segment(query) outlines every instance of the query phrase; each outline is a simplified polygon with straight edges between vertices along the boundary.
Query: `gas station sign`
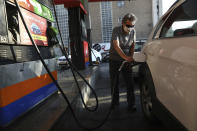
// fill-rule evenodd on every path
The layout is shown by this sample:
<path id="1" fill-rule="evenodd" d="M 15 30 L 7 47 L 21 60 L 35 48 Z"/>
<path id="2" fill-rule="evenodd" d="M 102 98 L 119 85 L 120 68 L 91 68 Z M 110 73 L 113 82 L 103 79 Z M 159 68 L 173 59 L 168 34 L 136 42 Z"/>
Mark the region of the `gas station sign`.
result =
<path id="1" fill-rule="evenodd" d="M 27 24 L 31 34 L 34 40 L 37 45 L 47 46 L 48 45 L 46 33 L 47 27 L 47 20 L 28 11 L 24 9 L 21 10 L 24 15 L 23 15 L 25 20 Z M 32 45 L 32 43 L 28 35 L 21 19 L 19 19 L 20 28 L 21 36 L 21 44 L 28 45 Z"/>
<path id="2" fill-rule="evenodd" d="M 81 2 L 83 5 L 84 7 L 84 0 L 81 0 Z"/>
<path id="3" fill-rule="evenodd" d="M 30 11 L 35 13 L 36 14 L 41 16 L 51 21 L 55 21 L 54 20 L 51 10 L 47 7 L 41 4 L 35 0 L 18 0 L 19 5 L 24 8 Z M 14 3 L 14 0 L 8 0 L 10 1 Z"/>

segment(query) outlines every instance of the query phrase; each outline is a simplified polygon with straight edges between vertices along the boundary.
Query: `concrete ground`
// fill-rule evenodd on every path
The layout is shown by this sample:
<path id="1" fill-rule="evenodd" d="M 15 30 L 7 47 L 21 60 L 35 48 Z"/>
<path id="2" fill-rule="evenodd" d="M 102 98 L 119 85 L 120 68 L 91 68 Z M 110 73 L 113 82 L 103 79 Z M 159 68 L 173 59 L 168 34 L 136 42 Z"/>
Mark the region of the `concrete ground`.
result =
<path id="1" fill-rule="evenodd" d="M 67 108 L 68 107 L 66 102 L 59 91 L 57 91 L 57 92 L 50 96 L 45 100 L 40 103 L 26 113 L 10 123 L 10 124 L 4 127 L 0 127 L 0 131 L 46 131 L 50 130 L 50 129 L 62 114 L 63 113 L 64 113 Z M 75 83 L 74 80 L 73 76 L 70 70 L 59 70 L 58 73 L 58 82 L 64 93 L 66 95 L 70 102 L 74 101 L 77 97 L 79 93 Z M 95 80 L 97 73 L 97 66 L 91 66 L 81 71 L 80 72 L 91 85 L 95 85 Z M 77 74 L 76 77 L 79 83 L 79 85 L 82 91 L 83 96 L 86 102 L 88 99 L 89 90 L 87 89 L 85 84 L 82 80 Z"/>
<path id="2" fill-rule="evenodd" d="M 136 112 L 132 112 L 127 109 L 126 90 L 125 85 L 124 83 L 120 83 L 120 105 L 115 108 L 112 112 L 109 118 L 106 122 L 101 128 L 95 129 L 95 131 L 168 131 L 168 129 L 161 124 L 150 124 L 143 116 L 143 115 L 140 104 L 140 96 L 139 98 L 140 92 L 136 83 L 135 86 L 135 90 L 136 100 L 137 110 Z M 80 103 L 82 103 L 79 101 L 73 101 L 72 106 L 77 117 L 80 122 L 85 126 L 90 127 L 94 127 L 100 123 L 105 117 L 108 111 L 110 106 L 111 98 L 109 82 L 108 63 L 101 63 L 98 69 L 98 77 L 97 77 L 95 86 L 96 92 L 98 96 L 99 102 L 99 107 L 97 111 L 95 112 L 90 112 L 86 111 Z M 78 126 L 73 118 L 69 109 L 67 109 L 60 118 L 54 125 L 51 129 L 51 131 L 82 131 L 82 129 Z M 88 102 L 89 107 L 90 106 L 94 106 L 95 104 L 95 98 L 91 97 Z"/>

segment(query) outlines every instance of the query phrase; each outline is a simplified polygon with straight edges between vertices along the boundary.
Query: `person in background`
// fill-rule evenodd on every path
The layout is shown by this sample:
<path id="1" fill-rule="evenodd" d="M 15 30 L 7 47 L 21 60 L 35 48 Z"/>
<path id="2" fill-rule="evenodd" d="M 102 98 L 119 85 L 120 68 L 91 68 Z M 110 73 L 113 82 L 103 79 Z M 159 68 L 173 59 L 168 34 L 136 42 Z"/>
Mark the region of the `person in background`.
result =
<path id="1" fill-rule="evenodd" d="M 58 32 L 57 29 L 52 26 L 51 22 L 47 22 L 47 26 L 48 24 L 46 33 L 48 38 L 48 42 L 49 46 L 52 46 L 58 44 L 58 41 L 57 36 Z"/>
<path id="2" fill-rule="evenodd" d="M 136 39 L 136 32 L 134 28 L 137 19 L 135 15 L 131 13 L 127 13 L 123 18 L 122 21 L 122 25 L 114 28 L 112 32 L 111 45 L 110 50 L 109 65 L 110 79 L 111 87 L 111 91 L 113 94 L 112 104 L 113 108 L 117 105 L 119 105 L 119 90 L 118 86 L 119 80 L 119 75 L 117 78 L 116 75 L 118 74 L 118 70 L 123 61 L 127 61 L 123 67 L 121 71 L 121 72 L 126 83 L 127 89 L 127 95 L 128 109 L 134 111 L 136 110 L 135 100 L 134 89 L 132 74 L 131 62 L 133 61 L 134 48 Z"/>

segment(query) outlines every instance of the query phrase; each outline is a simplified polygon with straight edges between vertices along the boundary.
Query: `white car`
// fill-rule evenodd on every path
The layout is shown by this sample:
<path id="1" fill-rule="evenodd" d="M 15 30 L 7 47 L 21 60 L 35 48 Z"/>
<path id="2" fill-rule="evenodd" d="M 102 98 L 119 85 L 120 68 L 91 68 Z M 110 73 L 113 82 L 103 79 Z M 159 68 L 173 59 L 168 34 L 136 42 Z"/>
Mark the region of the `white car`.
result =
<path id="1" fill-rule="evenodd" d="M 91 49 L 91 58 L 93 63 L 98 62 L 99 64 L 102 60 L 102 57 L 100 52 L 96 51 L 95 49 Z"/>
<path id="2" fill-rule="evenodd" d="M 62 68 L 63 69 L 68 69 L 69 68 L 69 64 L 65 56 L 62 56 L 57 59 L 57 64 L 60 69 Z M 68 56 L 69 60 L 71 60 L 71 55 Z"/>
<path id="3" fill-rule="evenodd" d="M 110 49 L 110 43 L 96 43 L 98 44 L 93 44 L 93 48 L 102 54 L 104 53 L 108 53 Z"/>
<path id="4" fill-rule="evenodd" d="M 180 0 L 176 2 L 160 20 L 153 30 L 148 40 L 143 49 L 143 52 L 146 56 L 146 63 L 140 67 L 141 83 L 141 101 L 142 109 L 146 118 L 153 121 L 157 119 L 161 120 L 173 130 L 171 131 L 188 131 L 197 131 L 197 106 L 196 102 L 197 98 L 197 34 L 197 0 Z"/>
<path id="5" fill-rule="evenodd" d="M 103 60 L 102 59 L 101 53 L 93 49 L 91 49 L 91 54 L 92 62 L 95 63 L 99 63 Z M 66 56 L 62 56 L 58 58 L 57 61 L 57 65 L 61 68 L 67 68 L 65 69 L 69 68 L 69 64 L 66 58 L 64 57 Z M 68 56 L 69 60 L 71 60 L 71 55 Z"/>

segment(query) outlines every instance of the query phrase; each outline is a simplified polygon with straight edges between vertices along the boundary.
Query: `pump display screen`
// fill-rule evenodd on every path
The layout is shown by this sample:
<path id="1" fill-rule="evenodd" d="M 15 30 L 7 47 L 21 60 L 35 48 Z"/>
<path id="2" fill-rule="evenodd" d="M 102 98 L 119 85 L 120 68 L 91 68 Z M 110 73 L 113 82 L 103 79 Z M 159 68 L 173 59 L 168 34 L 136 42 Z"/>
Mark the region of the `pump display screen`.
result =
<path id="1" fill-rule="evenodd" d="M 34 40 L 37 45 L 47 46 L 48 44 L 46 33 L 47 27 L 47 20 L 28 11 L 24 9 L 20 10 L 22 11 L 24 18 L 31 34 Z M 32 45 L 32 43 L 29 37 L 23 24 L 21 19 L 19 19 L 20 30 L 21 38 L 21 43 L 27 45 Z"/>
<path id="2" fill-rule="evenodd" d="M 46 3 L 48 3 L 49 6 L 50 4 L 49 0 L 48 2 L 45 0 L 46 2 L 45 2 L 42 0 L 41 0 L 43 4 L 41 4 L 36 0 L 17 0 L 19 5 L 24 8 L 32 12 L 33 12 L 38 15 L 47 19 L 51 21 L 54 21 L 54 19 L 51 11 L 50 8 L 49 9 L 46 5 L 45 7 Z M 14 3 L 15 3 L 14 0 L 8 0 L 10 1 Z"/>
<path id="3" fill-rule="evenodd" d="M 83 39 L 85 39 L 86 41 L 87 37 L 86 25 L 84 21 L 85 20 L 81 20 L 81 27 L 82 31 L 81 29 Z"/>

